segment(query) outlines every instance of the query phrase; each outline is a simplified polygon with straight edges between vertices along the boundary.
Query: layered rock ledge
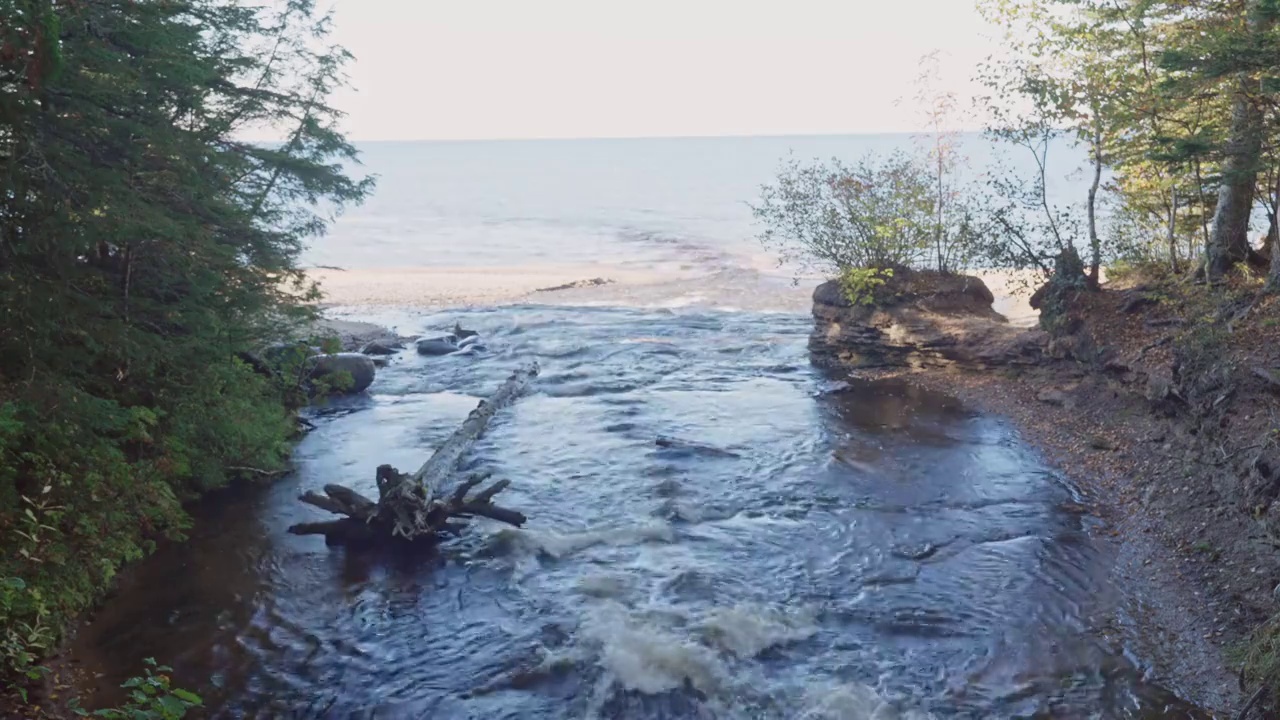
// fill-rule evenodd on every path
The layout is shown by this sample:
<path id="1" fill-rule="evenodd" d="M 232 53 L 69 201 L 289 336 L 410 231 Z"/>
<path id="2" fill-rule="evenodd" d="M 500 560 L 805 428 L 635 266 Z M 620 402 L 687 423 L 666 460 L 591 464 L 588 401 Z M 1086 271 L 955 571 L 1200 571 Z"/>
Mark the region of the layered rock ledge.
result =
<path id="1" fill-rule="evenodd" d="M 1044 356 L 1049 337 L 1041 330 L 1015 327 L 993 309 L 994 295 L 978 277 L 899 268 L 866 304 L 850 302 L 839 280 L 825 282 L 813 292 L 814 329 L 809 345 L 813 362 L 822 366 L 858 369 L 893 367 L 932 367 L 956 365 L 975 368 L 1038 363 Z"/>

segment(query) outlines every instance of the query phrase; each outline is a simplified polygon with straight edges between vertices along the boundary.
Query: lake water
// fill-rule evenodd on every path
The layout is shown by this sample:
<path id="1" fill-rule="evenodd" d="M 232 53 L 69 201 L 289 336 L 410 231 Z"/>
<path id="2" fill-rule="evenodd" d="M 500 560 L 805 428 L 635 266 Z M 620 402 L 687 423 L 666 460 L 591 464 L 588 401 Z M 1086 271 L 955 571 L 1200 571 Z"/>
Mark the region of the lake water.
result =
<path id="1" fill-rule="evenodd" d="M 775 264 L 759 245 L 749 206 L 789 156 L 802 161 L 836 158 L 849 162 L 868 155 L 883 157 L 895 151 L 920 152 L 920 140 L 909 135 L 864 135 L 854 136 L 382 143 L 361 144 L 364 171 L 380 176 L 379 190 L 366 204 L 347 213 L 328 236 L 317 240 L 304 259 L 309 264 L 350 268 L 448 266 L 495 266 L 604 263 L 664 273 L 686 268 L 709 272 L 740 267 L 771 268 Z M 967 161 L 963 176 L 979 186 L 1002 163 L 1029 175 L 1034 165 L 1026 149 L 995 147 L 977 134 L 960 136 L 960 153 Z M 1063 206 L 1084 201 L 1086 184 L 1077 171 L 1084 157 L 1065 145 L 1051 152 L 1050 196 Z"/>
<path id="2" fill-rule="evenodd" d="M 103 689 L 119 683 L 149 655 L 173 666 L 179 683 L 203 695 L 214 718 L 287 718 L 1152 718 L 1207 718 L 1154 680 L 1149 660 L 1132 653 L 1134 628 L 1121 623 L 1131 600 L 1111 579 L 1112 551 L 1074 504 L 1078 494 L 1001 420 L 971 412 L 951 399 L 899 384 L 847 382 L 810 367 L 805 344 L 811 323 L 805 314 L 528 304 L 430 313 L 405 307 L 360 312 L 409 334 L 462 325 L 480 330 L 491 350 L 482 356 L 429 358 L 401 352 L 365 395 L 333 402 L 311 413 L 317 426 L 296 449 L 296 472 L 269 487 L 228 491 L 199 505 L 190 543 L 166 548 L 133 570 L 72 648 L 71 657 Z M 790 146 L 800 155 L 856 154 L 883 139 L 821 138 L 382 145 L 367 147 L 368 165 L 384 177 L 381 191 L 311 252 L 311 262 L 351 267 L 614 262 L 709 273 L 757 262 L 745 203 Z M 520 531 L 478 521 L 467 536 L 429 558 L 375 556 L 328 548 L 320 538 L 287 535 L 288 525 L 322 515 L 294 498 L 333 481 L 373 493 L 373 469 L 382 462 L 413 470 L 512 369 L 535 359 L 544 369 L 531 395 L 501 415 L 468 462 L 513 483 L 501 500 L 531 518 Z"/>

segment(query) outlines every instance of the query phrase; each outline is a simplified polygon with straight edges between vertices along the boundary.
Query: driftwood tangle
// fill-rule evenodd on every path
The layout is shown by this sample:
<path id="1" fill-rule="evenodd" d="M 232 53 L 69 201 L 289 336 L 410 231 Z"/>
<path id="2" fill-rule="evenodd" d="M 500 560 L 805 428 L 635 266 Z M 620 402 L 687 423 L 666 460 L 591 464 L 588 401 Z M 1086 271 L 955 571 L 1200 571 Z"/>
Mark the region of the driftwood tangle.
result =
<path id="1" fill-rule="evenodd" d="M 520 527 L 527 520 L 522 513 L 493 504 L 492 498 L 508 486 L 509 480 L 500 480 L 473 494 L 473 490 L 489 478 L 485 474 L 474 474 L 458 480 L 455 476 L 462 457 L 483 434 L 495 414 L 518 399 L 538 372 L 537 363 L 513 373 L 489 398 L 482 400 L 458 428 L 414 474 L 402 473 L 389 465 L 377 467 L 376 480 L 379 498 L 376 502 L 342 485 L 325 485 L 323 495 L 310 491 L 299 496 L 300 501 L 345 517 L 331 521 L 296 524 L 288 531 L 298 535 L 321 534 L 332 544 L 366 544 L 391 541 L 433 543 L 445 536 L 459 534 L 469 518 L 480 516 Z"/>

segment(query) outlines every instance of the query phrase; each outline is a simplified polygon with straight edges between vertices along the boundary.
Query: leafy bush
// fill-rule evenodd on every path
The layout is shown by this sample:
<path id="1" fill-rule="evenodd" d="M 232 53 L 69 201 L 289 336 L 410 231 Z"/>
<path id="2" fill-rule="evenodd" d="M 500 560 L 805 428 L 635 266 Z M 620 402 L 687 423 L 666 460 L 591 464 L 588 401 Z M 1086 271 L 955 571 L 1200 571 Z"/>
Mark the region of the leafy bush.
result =
<path id="1" fill-rule="evenodd" d="M 848 268 L 877 268 L 916 264 L 926 257 L 932 240 L 935 220 L 929 177 L 921 164 L 904 154 L 896 153 L 881 162 L 867 156 L 851 167 L 839 162 L 803 164 L 793 160 L 784 165 L 774 184 L 763 187 L 759 204 L 753 207 L 754 217 L 763 228 L 760 238 L 765 246 L 780 253 L 784 261 L 841 273 Z"/>
<path id="2" fill-rule="evenodd" d="M 841 287 L 848 301 L 853 305 L 870 305 L 875 301 L 877 293 L 894 274 L 893 268 L 848 268 L 842 274 L 840 278 Z"/>
<path id="3" fill-rule="evenodd" d="M 182 720 L 190 709 L 203 706 L 201 698 L 193 693 L 179 688 L 173 688 L 168 673 L 172 672 L 171 668 L 157 665 L 154 659 L 148 657 L 145 661 L 144 675 L 131 678 L 122 684 L 122 688 L 129 691 L 127 701 L 120 707 L 97 710 L 91 713 L 77 707 L 75 712 L 82 717 L 95 717 L 110 720 Z"/>
<path id="4" fill-rule="evenodd" d="M 44 668 L 38 664 L 41 655 L 51 649 L 53 634 L 46 622 L 48 610 L 38 589 L 28 587 L 25 581 L 16 577 L 0 577 L 0 664 L 0 671 L 30 681 L 38 680 L 44 675 Z M 19 695 L 26 700 L 26 690 L 18 686 Z"/>

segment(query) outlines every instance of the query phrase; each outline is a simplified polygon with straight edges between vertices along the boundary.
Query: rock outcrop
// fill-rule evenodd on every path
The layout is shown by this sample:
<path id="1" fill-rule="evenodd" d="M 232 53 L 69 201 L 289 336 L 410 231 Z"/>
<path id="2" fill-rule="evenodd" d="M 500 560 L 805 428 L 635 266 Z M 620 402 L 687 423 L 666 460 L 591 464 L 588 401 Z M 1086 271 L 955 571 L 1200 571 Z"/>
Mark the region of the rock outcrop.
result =
<path id="1" fill-rule="evenodd" d="M 308 377 L 313 380 L 319 380 L 331 376 L 344 373 L 350 376 L 350 384 L 345 384 L 331 389 L 345 393 L 360 393 L 367 389 L 374 381 L 376 374 L 376 368 L 373 360 L 368 356 L 357 353 L 337 353 L 311 357 L 311 369 Z"/>
<path id="2" fill-rule="evenodd" d="M 982 367 L 1036 363 L 1042 358 L 1048 338 L 1044 331 L 1013 327 L 991 307 L 995 296 L 977 277 L 898 269 L 867 304 L 851 303 L 837 279 L 821 284 L 813 294 L 815 327 L 809 343 L 814 364 L 845 368 L 913 367 L 955 365 Z"/>

